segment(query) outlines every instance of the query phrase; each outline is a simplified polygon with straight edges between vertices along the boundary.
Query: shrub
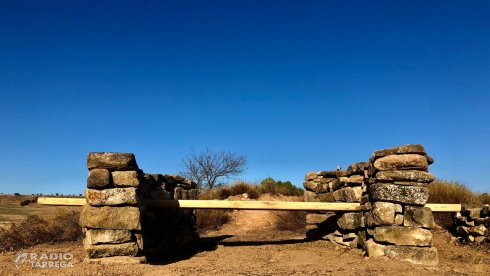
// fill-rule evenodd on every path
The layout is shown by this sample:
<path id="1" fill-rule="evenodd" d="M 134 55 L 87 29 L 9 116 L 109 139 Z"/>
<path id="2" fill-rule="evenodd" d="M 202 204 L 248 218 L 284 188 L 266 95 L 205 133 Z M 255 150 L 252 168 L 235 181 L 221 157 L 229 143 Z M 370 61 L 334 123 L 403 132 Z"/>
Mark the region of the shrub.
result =
<path id="1" fill-rule="evenodd" d="M 214 229 L 219 229 L 225 224 L 229 222 L 230 220 L 229 210 L 211 209 L 196 209 L 196 215 L 197 219 L 196 224 L 199 231 Z"/>
<path id="2" fill-rule="evenodd" d="M 268 193 L 273 195 L 280 194 L 287 196 L 302 196 L 304 192 L 302 189 L 295 186 L 289 181 L 281 182 L 283 181 L 276 181 L 272 178 L 268 177 L 261 182 L 261 186 L 260 189 L 262 193 Z"/>
<path id="3" fill-rule="evenodd" d="M 455 181 L 450 181 L 438 179 L 429 185 L 429 196 L 428 203 L 437 203 L 456 204 L 460 203 L 470 205 L 480 205 L 481 203 L 477 195 L 470 190 L 467 186 L 459 182 Z"/>
<path id="4" fill-rule="evenodd" d="M 298 211 L 275 211 L 274 214 L 276 218 L 276 228 L 280 230 L 297 231 L 303 232 L 305 228 L 306 224 L 306 212 Z"/>
<path id="5" fill-rule="evenodd" d="M 68 211 L 60 209 L 55 216 L 56 217 L 47 220 L 39 217 L 40 216 L 30 216 L 25 220 L 11 229 L 9 230 L 0 230 L 0 251 L 10 251 L 28 247 L 44 243 L 53 243 L 67 241 L 76 241 L 81 239 L 82 235 L 81 227 L 78 225 L 79 213 L 78 211 Z"/>

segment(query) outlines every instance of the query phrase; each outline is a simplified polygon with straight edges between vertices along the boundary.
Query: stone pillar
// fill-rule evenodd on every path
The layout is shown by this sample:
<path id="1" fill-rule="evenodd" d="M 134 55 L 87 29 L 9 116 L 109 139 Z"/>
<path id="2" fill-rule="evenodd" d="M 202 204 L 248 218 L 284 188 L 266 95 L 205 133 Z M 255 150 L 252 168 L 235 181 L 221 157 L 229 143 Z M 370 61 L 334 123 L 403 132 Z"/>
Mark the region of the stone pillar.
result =
<path id="1" fill-rule="evenodd" d="M 141 196 L 144 185 L 143 176 L 137 165 L 134 154 L 129 153 L 89 153 L 87 160 L 87 165 L 89 172 L 87 183 L 87 189 L 85 193 L 87 204 L 83 207 L 80 217 L 80 223 L 85 234 L 84 247 L 86 254 L 86 261 L 106 263 L 118 262 L 127 263 L 140 263 L 145 261 L 143 254 L 143 243 L 141 217 L 141 206 L 142 200 Z"/>
<path id="2" fill-rule="evenodd" d="M 432 213 L 430 208 L 424 207 L 429 197 L 428 185 L 435 180 L 434 176 L 428 172 L 428 166 L 434 162 L 427 154 L 422 145 L 405 145 L 389 149 L 375 151 L 370 159 L 371 165 L 369 176 L 369 194 L 372 208 L 366 215 L 365 220 L 367 228 L 367 236 L 363 244 L 369 256 L 384 256 L 425 266 L 434 266 L 438 264 L 438 256 L 436 248 L 432 247 L 433 241 L 432 229 L 435 225 Z"/>

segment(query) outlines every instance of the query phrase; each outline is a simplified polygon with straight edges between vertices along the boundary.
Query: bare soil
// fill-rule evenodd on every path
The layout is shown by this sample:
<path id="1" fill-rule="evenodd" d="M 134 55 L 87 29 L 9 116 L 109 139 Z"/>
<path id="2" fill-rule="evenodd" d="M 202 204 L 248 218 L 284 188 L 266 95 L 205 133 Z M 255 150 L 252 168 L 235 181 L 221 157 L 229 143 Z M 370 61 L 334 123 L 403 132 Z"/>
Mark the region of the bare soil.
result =
<path id="1" fill-rule="evenodd" d="M 360 250 L 347 250 L 323 241 L 305 241 L 303 232 L 277 231 L 274 221 L 277 217 L 270 211 L 235 211 L 232 215 L 232 221 L 219 230 L 202 233 L 200 252 L 191 256 L 171 256 L 162 263 L 154 264 L 140 264 L 136 265 L 124 264 L 111 265 L 89 264 L 83 262 L 84 254 L 81 242 L 50 245 L 42 245 L 23 250 L 23 252 L 71 253 L 75 256 L 72 262 L 73 268 L 32 268 L 29 262 L 17 269 L 12 261 L 17 252 L 0 253 L 0 275 L 46 275 L 50 274 L 77 275 L 218 275 L 376 275 L 490 275 L 490 246 L 460 245 L 446 230 L 436 230 L 435 235 L 435 246 L 439 249 L 440 265 L 434 270 L 394 261 L 386 258 L 365 258 Z"/>

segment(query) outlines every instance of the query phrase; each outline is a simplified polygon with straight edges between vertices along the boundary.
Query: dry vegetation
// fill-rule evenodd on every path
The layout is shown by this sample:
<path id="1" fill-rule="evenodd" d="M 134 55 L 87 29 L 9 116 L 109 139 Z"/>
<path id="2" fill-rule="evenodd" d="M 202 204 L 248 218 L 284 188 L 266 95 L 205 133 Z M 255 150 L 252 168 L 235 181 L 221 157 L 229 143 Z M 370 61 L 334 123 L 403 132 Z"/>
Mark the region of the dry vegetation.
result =
<path id="1" fill-rule="evenodd" d="M 11 229 L 0 229 L 0 251 L 11 251 L 32 246 L 39 244 L 46 243 L 50 244 L 67 241 L 75 241 L 81 239 L 82 235 L 81 229 L 78 224 L 79 212 L 59 209 L 56 215 L 49 219 L 43 219 L 36 215 L 30 216 L 22 222 L 16 225 Z"/>

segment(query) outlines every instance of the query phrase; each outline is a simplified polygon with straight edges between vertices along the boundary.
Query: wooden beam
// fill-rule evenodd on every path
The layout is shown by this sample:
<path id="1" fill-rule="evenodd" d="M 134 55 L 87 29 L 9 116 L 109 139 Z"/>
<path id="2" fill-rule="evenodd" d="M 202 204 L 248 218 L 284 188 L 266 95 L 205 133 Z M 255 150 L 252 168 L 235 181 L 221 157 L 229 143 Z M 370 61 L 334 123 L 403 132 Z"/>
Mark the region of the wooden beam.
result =
<path id="1" fill-rule="evenodd" d="M 203 209 L 224 209 L 247 210 L 269 210 L 304 211 L 355 211 L 361 208 L 359 203 L 322 202 L 298 202 L 276 201 L 238 201 L 216 200 L 147 200 L 147 206 L 151 208 L 180 208 Z M 86 204 L 85 198 L 70 198 L 48 197 L 38 197 L 38 204 L 51 205 L 58 205 L 81 206 Z M 425 206 L 430 208 L 434 212 L 461 212 L 461 204 L 426 204 Z"/>

